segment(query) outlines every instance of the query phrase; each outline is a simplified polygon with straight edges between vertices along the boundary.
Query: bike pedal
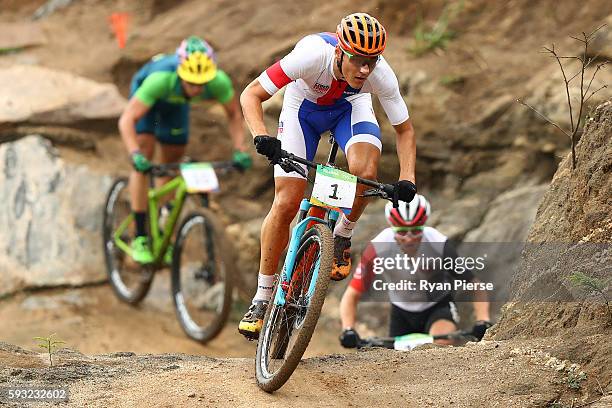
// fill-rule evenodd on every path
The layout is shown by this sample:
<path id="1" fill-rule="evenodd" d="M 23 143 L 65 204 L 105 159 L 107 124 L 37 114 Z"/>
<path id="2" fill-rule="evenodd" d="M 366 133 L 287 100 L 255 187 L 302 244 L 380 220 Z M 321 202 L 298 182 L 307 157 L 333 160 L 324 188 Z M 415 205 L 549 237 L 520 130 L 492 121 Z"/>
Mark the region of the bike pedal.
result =
<path id="1" fill-rule="evenodd" d="M 257 341 L 259 336 L 259 333 L 254 334 L 248 333 L 248 334 L 244 332 L 240 332 L 247 340 L 251 342 L 253 341 Z"/>
<path id="2" fill-rule="evenodd" d="M 259 332 L 252 332 L 244 330 L 240 330 L 239 328 L 239 333 L 244 336 L 247 340 L 252 341 L 258 340 L 259 336 Z"/>

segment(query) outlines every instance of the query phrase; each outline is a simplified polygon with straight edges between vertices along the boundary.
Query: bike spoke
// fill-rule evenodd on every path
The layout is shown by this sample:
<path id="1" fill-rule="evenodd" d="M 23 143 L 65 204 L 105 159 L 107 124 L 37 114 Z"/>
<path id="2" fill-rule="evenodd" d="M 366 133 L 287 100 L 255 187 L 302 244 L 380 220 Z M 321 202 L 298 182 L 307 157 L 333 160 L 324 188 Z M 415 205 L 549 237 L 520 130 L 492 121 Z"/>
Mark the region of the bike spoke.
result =
<path id="1" fill-rule="evenodd" d="M 271 336 L 262 340 L 266 342 L 265 362 L 267 374 L 271 376 L 280 369 L 285 362 L 286 357 L 290 354 L 296 342 L 305 319 L 309 304 L 309 297 L 308 290 L 315 271 L 315 267 L 320 256 L 320 243 L 315 235 L 304 243 L 303 247 L 298 251 L 301 255 L 296 261 L 284 306 L 273 305 L 274 309 L 271 313 L 269 325 L 272 324 Z"/>
<path id="2" fill-rule="evenodd" d="M 112 285 L 120 299 L 132 303 L 138 303 L 146 294 L 150 285 L 153 275 L 152 271 L 133 261 L 115 242 L 115 233 L 122 225 L 131 212 L 126 180 L 117 180 L 110 191 L 105 207 L 104 240 L 104 246 L 107 270 Z M 131 239 L 135 234 L 133 222 L 128 225 L 126 230 L 122 232 L 119 239 L 129 247 Z"/>
<path id="3" fill-rule="evenodd" d="M 185 220 L 178 233 L 176 252 L 177 258 L 172 268 L 172 284 L 177 312 L 181 325 L 188 335 L 197 341 L 205 341 L 213 337 L 221 328 L 227 316 L 231 294 L 231 284 L 228 280 L 228 269 L 221 252 L 222 243 L 218 243 L 215 237 L 213 226 L 205 216 L 196 213 L 188 216 Z"/>

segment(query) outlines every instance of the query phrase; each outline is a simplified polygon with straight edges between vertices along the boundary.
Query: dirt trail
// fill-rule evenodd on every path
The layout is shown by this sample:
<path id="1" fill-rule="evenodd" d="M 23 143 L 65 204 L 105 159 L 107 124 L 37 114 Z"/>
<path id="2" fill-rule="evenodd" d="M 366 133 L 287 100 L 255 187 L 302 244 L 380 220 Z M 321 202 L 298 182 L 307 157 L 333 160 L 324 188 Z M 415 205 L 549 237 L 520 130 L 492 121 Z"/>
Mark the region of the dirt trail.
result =
<path id="1" fill-rule="evenodd" d="M 218 338 L 204 346 L 188 339 L 178 324 L 170 295 L 168 271 L 162 271 L 155 279 L 151 291 L 139 307 L 133 307 L 118 301 L 109 285 L 77 289 L 59 289 L 22 294 L 0 302 L 0 340 L 31 349 L 37 347 L 33 337 L 57 333 L 57 337 L 66 342 L 66 346 L 86 354 L 95 354 L 122 351 L 133 351 L 139 353 L 181 353 L 219 357 L 252 357 L 255 352 L 255 343 L 247 341 L 236 332 L 236 321 L 242 312 L 240 305 L 236 305 L 229 322 Z M 311 356 L 343 350 L 338 343 L 336 331 L 319 330 L 309 350 Z"/>
<path id="2" fill-rule="evenodd" d="M 411 352 L 381 351 L 364 351 L 342 355 L 336 354 L 303 360 L 289 382 L 275 394 L 268 394 L 258 389 L 253 378 L 254 366 L 252 358 L 215 358 L 180 355 L 138 356 L 127 353 L 87 357 L 74 352 L 64 351 L 57 356 L 57 367 L 48 368 L 43 356 L 0 343 L 0 374 L 0 381 L 9 384 L 64 384 L 70 388 L 69 406 L 90 407 L 267 406 L 395 406 L 420 407 L 529 407 L 549 406 L 567 387 L 567 373 L 550 365 L 551 356 L 547 356 L 547 346 L 542 342 L 515 342 L 470 343 L 464 347 L 432 347 Z M 596 407 L 609 406 L 610 398 L 598 396 Z"/>
<path id="3" fill-rule="evenodd" d="M 515 340 L 472 344 L 462 347 L 436 347 L 431 345 L 409 353 L 384 350 L 348 352 L 338 345 L 336 330 L 330 329 L 329 317 L 321 322 L 303 360 L 289 382 L 275 394 L 269 395 L 258 389 L 254 381 L 254 357 L 256 343 L 247 342 L 235 332 L 235 321 L 230 323 L 218 338 L 204 347 L 185 338 L 176 320 L 168 291 L 168 274 L 163 272 L 156 277 L 150 294 L 137 309 L 119 302 L 107 285 L 76 289 L 59 289 L 24 294 L 0 301 L 0 338 L 19 347 L 0 342 L 0 385 L 68 385 L 70 392 L 69 406 L 80 407 L 277 406 L 348 406 L 465 407 L 547 407 L 561 397 L 564 402 L 573 397 L 583 401 L 600 400 L 601 396 L 575 392 L 568 387 L 568 370 L 556 367 L 560 362 L 555 353 L 562 338 L 546 338 L 528 341 Z M 55 333 L 71 348 L 58 351 L 55 367 L 49 369 L 46 355 L 39 354 L 32 337 Z M 606 340 L 603 336 L 591 336 L 583 345 L 587 354 L 593 345 Z M 566 361 L 565 367 L 580 361 Z M 238 317 L 239 306 L 232 317 Z"/>

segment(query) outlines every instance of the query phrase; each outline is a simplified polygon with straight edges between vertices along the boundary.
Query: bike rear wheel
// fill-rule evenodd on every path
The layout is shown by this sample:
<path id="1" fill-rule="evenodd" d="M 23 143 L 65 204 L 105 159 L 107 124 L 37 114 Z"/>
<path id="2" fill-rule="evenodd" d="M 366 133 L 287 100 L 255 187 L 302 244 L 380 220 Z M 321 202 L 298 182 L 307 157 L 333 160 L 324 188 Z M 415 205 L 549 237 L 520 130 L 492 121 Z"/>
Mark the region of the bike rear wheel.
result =
<path id="1" fill-rule="evenodd" d="M 333 258 L 333 240 L 330 229 L 321 224 L 316 224 L 302 236 L 295 260 L 291 281 L 288 285 L 285 305 L 281 306 L 271 302 L 265 317 L 257 348 L 256 361 L 256 378 L 258 386 L 266 392 L 272 392 L 280 388 L 290 377 L 300 361 L 315 329 L 325 298 L 329 284 Z M 282 283 L 280 278 L 276 284 L 273 300 Z M 314 278 L 314 290 L 310 297 L 307 292 Z"/>
<path id="2" fill-rule="evenodd" d="M 217 336 L 224 326 L 231 308 L 233 277 L 235 273 L 234 253 L 221 225 L 216 222 L 216 216 L 210 210 L 202 208 L 187 215 L 178 230 L 172 265 L 172 293 L 178 320 L 185 333 L 194 340 L 205 343 Z"/>
<path id="3" fill-rule="evenodd" d="M 121 178 L 114 182 L 110 189 L 105 203 L 103 221 L 103 240 L 105 259 L 107 272 L 111 286 L 119 299 L 130 304 L 138 304 L 148 293 L 155 273 L 152 268 L 143 266 L 132 260 L 126 252 L 117 246 L 114 238 L 115 232 L 131 213 L 130 202 L 127 179 Z M 129 246 L 135 234 L 133 221 L 123 232 L 120 239 Z"/>

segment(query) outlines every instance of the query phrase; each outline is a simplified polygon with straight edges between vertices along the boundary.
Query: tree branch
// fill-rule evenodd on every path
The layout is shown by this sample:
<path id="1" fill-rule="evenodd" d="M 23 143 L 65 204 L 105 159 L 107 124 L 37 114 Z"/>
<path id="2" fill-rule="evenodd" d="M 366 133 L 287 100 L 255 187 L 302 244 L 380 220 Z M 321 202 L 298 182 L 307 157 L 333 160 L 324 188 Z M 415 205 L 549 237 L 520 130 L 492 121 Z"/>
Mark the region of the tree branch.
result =
<path id="1" fill-rule="evenodd" d="M 595 29 L 588 35 L 587 40 L 587 41 L 591 39 L 594 35 L 596 33 L 601 29 L 608 25 L 605 23 Z"/>
<path id="2" fill-rule="evenodd" d="M 584 81 L 585 65 L 586 57 L 588 50 L 588 40 L 586 35 L 583 31 L 584 41 L 584 49 L 583 54 L 581 74 L 580 93 L 580 105 L 576 124 L 575 129 L 572 124 L 572 141 L 573 145 L 575 142 L 574 138 L 580 125 L 582 113 L 584 105 L 584 98 L 585 94 L 584 87 Z"/>
<path id="3" fill-rule="evenodd" d="M 603 63 L 597 65 L 595 72 L 594 72 L 585 92 L 585 95 L 589 92 L 591 85 L 598 71 L 607 64 L 607 61 Z"/>
<path id="4" fill-rule="evenodd" d="M 588 95 L 596 75 L 605 65 L 607 61 L 598 65 L 589 81 L 585 90 L 585 71 L 592 63 L 598 59 L 599 53 L 595 56 L 587 59 L 589 42 L 600 29 L 607 25 L 603 24 L 587 35 L 584 31 L 581 38 L 574 36 L 569 37 L 584 45 L 582 55 L 578 56 L 573 56 L 559 55 L 555 49 L 554 43 L 551 47 L 543 47 L 543 52 L 550 54 L 550 56 L 555 58 L 560 68 L 564 81 L 569 112 L 571 130 L 571 134 L 533 107 L 518 98 L 517 102 L 531 109 L 539 116 L 558 129 L 571 140 L 572 171 L 576 168 L 576 149 L 577 139 L 582 119 L 582 114 L 585 108 L 585 103 L 595 94 L 608 86 L 604 85 Z M 580 74 L 580 92 L 578 100 L 579 104 L 576 121 L 574 117 L 572 102 L 572 96 L 570 90 L 570 82 L 579 76 Z M 568 79 L 562 60 L 576 60 L 580 61 L 580 70 Z M 610 311 L 610 306 L 606 298 L 606 303 Z"/>
<path id="5" fill-rule="evenodd" d="M 584 40 L 580 38 L 572 36 L 569 37 L 580 42 L 584 43 Z M 584 33 L 583 34 L 584 36 Z"/>
<path id="6" fill-rule="evenodd" d="M 517 102 L 529 108 L 549 123 L 557 128 L 569 138 L 571 139 L 571 135 L 563 129 L 557 124 L 551 120 L 545 115 L 530 105 L 520 99 L 517 99 Z"/>
<path id="7" fill-rule="evenodd" d="M 598 53 L 595 57 L 591 58 L 588 63 L 584 66 L 585 69 L 589 67 L 590 66 L 592 62 L 596 61 L 597 59 L 601 54 L 602 53 Z M 579 70 L 570 80 L 570 81 L 576 77 L 580 74 L 580 72 Z M 603 63 L 604 65 L 608 63 L 608 61 L 606 61 Z M 576 59 L 580 60 L 579 56 L 578 58 L 577 56 Z"/>
<path id="8" fill-rule="evenodd" d="M 584 101 L 586 103 L 592 96 L 598 92 L 603 89 L 608 88 L 608 86 L 607 85 L 603 85 L 598 89 L 592 92 Z"/>
<path id="9" fill-rule="evenodd" d="M 569 82 L 565 73 L 564 68 L 559 57 L 558 56 L 554 48 L 554 44 L 552 44 L 552 49 L 545 47 L 543 48 L 550 52 L 554 56 L 557 61 L 562 73 L 565 84 L 566 90 L 567 100 L 569 108 L 569 113 L 572 132 L 574 130 L 573 117 L 573 113 L 571 101 L 570 97 Z"/>

